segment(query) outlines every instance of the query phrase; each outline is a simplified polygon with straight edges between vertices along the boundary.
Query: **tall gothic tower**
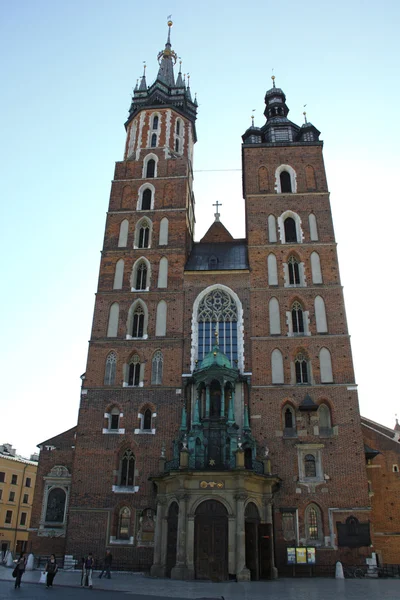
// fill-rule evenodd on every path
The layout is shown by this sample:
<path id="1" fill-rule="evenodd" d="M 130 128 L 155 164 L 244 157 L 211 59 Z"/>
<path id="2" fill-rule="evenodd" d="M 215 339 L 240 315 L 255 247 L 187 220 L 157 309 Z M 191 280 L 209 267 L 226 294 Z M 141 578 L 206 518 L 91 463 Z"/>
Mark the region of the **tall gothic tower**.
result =
<path id="1" fill-rule="evenodd" d="M 359 410 L 319 131 L 307 121 L 300 127 L 289 120 L 285 94 L 274 85 L 265 95 L 265 124 L 260 128 L 252 125 L 243 136 L 243 189 L 246 219 L 246 239 L 234 239 L 221 222 L 217 205 L 214 222 L 200 242 L 194 242 L 193 152 L 197 106 L 181 73 L 174 77 L 175 54 L 170 42 L 170 21 L 166 46 L 160 54 L 157 80 L 148 88 L 145 73 L 134 92 L 126 126 L 127 135 L 123 160 L 116 164 L 107 218 L 86 372 L 84 376 L 77 427 L 42 444 L 32 522 L 32 548 L 41 555 L 56 551 L 79 557 L 90 550 L 100 558 L 109 547 L 119 568 L 150 569 L 153 575 L 189 579 L 254 579 L 272 577 L 287 571 L 295 547 L 301 548 L 297 558 L 333 566 L 339 558 L 356 565 L 369 551 L 369 502 Z"/>

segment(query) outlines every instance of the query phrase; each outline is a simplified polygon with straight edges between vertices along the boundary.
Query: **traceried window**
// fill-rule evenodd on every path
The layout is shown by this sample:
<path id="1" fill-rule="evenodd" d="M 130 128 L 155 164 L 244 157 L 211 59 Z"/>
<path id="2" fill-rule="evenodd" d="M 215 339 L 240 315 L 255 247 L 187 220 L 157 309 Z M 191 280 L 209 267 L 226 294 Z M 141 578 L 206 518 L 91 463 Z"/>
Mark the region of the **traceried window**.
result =
<path id="1" fill-rule="evenodd" d="M 201 361 L 207 353 L 211 351 L 215 343 L 215 331 L 218 330 L 218 340 L 219 346 L 222 352 L 227 355 L 233 365 L 238 358 L 238 319 L 236 303 L 228 293 L 221 289 L 217 289 L 208 293 L 201 301 L 199 305 L 197 317 L 198 323 L 198 360 Z"/>
<path id="2" fill-rule="evenodd" d="M 306 508 L 305 515 L 305 531 L 306 543 L 312 545 L 319 545 L 323 544 L 324 536 L 323 538 L 323 533 L 322 514 L 320 509 L 316 504 L 311 504 Z"/>
<path id="3" fill-rule="evenodd" d="M 135 462 L 135 458 L 132 450 L 128 449 L 123 454 L 120 466 L 120 478 L 119 485 L 125 487 L 134 487 Z"/>
<path id="4" fill-rule="evenodd" d="M 311 454 L 307 454 L 304 458 L 304 473 L 306 478 L 315 478 L 316 476 L 316 461 L 315 456 Z"/>
<path id="5" fill-rule="evenodd" d="M 144 320 L 145 316 L 143 307 L 139 304 L 136 308 L 133 316 L 132 335 L 133 338 L 142 338 L 144 333 Z"/>
<path id="6" fill-rule="evenodd" d="M 139 231 L 138 244 L 138 248 L 148 248 L 149 246 L 150 232 L 150 226 L 148 222 L 147 221 L 143 221 L 140 227 Z"/>
<path id="7" fill-rule="evenodd" d="M 152 363 L 152 370 L 151 381 L 153 385 L 162 385 L 163 363 L 163 355 L 161 351 L 156 351 L 153 356 Z"/>
<path id="8" fill-rule="evenodd" d="M 298 353 L 295 359 L 295 366 L 296 384 L 305 384 L 309 383 L 308 363 L 307 359 L 303 353 Z"/>
<path id="9" fill-rule="evenodd" d="M 300 276 L 299 263 L 295 257 L 294 256 L 290 256 L 288 260 L 289 283 L 291 285 L 300 285 Z"/>
<path id="10" fill-rule="evenodd" d="M 137 266 L 136 270 L 135 287 L 136 290 L 145 290 L 147 286 L 147 267 L 146 263 L 142 262 Z M 137 337 L 139 336 L 134 336 Z"/>
<path id="11" fill-rule="evenodd" d="M 104 385 L 114 385 L 115 383 L 116 367 L 116 354 L 112 351 L 107 357 L 106 362 L 104 382 Z"/>
<path id="12" fill-rule="evenodd" d="M 292 317 L 292 321 L 293 333 L 298 334 L 304 333 L 304 321 L 302 305 L 297 301 L 293 303 L 291 313 Z"/>
<path id="13" fill-rule="evenodd" d="M 140 359 L 138 355 L 134 355 L 131 360 L 129 364 L 128 373 L 128 386 L 139 386 L 140 380 Z"/>

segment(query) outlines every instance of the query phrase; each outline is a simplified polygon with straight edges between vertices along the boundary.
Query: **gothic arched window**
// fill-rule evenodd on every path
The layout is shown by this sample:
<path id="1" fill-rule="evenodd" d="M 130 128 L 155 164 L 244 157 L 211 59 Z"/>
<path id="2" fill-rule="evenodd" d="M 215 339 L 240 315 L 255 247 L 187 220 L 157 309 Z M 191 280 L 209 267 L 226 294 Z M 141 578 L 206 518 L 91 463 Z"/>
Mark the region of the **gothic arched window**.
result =
<path id="1" fill-rule="evenodd" d="M 151 209 L 151 205 L 152 195 L 151 189 L 147 188 L 143 191 L 142 197 L 141 208 L 143 210 L 149 210 Z"/>
<path id="2" fill-rule="evenodd" d="M 179 135 L 180 135 L 180 129 L 181 123 L 179 119 L 176 122 L 176 134 Z"/>
<path id="3" fill-rule="evenodd" d="M 139 386 L 140 380 L 140 367 L 141 369 L 140 359 L 138 355 L 134 355 L 131 360 L 129 364 L 128 373 L 128 385 L 131 386 L 135 386 L 135 387 Z"/>
<path id="4" fill-rule="evenodd" d="M 114 407 L 111 411 L 109 419 L 109 430 L 113 431 L 117 431 L 119 429 L 120 417 L 120 412 L 118 408 Z"/>
<path id="5" fill-rule="evenodd" d="M 199 304 L 197 316 L 198 326 L 198 360 L 202 360 L 205 354 L 211 351 L 215 343 L 215 331 L 218 330 L 218 340 L 220 349 L 230 359 L 233 367 L 238 358 L 238 319 L 237 306 L 234 300 L 226 291 L 219 289 L 215 289 L 202 298 Z"/>
<path id="6" fill-rule="evenodd" d="M 157 146 L 157 134 L 155 133 L 153 133 L 151 137 L 151 147 L 153 148 Z"/>
<path id="7" fill-rule="evenodd" d="M 147 221 L 143 221 L 141 225 L 139 230 L 138 243 L 138 248 L 148 248 L 149 246 L 150 232 L 150 226 L 148 222 Z"/>
<path id="8" fill-rule="evenodd" d="M 133 453 L 130 449 L 125 451 L 122 457 L 120 465 L 120 480 L 119 485 L 125 487 L 134 487 L 135 462 L 135 458 Z"/>
<path id="9" fill-rule="evenodd" d="M 137 290 L 145 290 L 147 286 L 147 266 L 145 262 L 141 262 L 137 267 L 136 269 L 135 288 Z"/>
<path id="10" fill-rule="evenodd" d="M 287 408 L 284 413 L 284 418 L 285 422 L 284 424 L 286 429 L 292 429 L 293 427 L 293 416 L 292 411 L 288 408 Z"/>
<path id="11" fill-rule="evenodd" d="M 293 333 L 297 334 L 304 333 L 304 322 L 303 309 L 300 303 L 296 301 L 293 303 L 291 312 Z"/>
<path id="12" fill-rule="evenodd" d="M 308 363 L 307 359 L 304 354 L 298 353 L 295 359 L 295 364 L 296 384 L 304 384 L 309 383 Z"/>
<path id="13" fill-rule="evenodd" d="M 300 285 L 300 276 L 299 263 L 295 257 L 294 256 L 290 256 L 288 260 L 289 283 L 291 285 Z"/>
<path id="14" fill-rule="evenodd" d="M 179 143 L 179 139 L 176 139 L 175 142 L 175 151 L 178 152 L 179 152 L 179 147 L 180 147 Z"/>
<path id="15" fill-rule="evenodd" d="M 295 220 L 291 217 L 287 217 L 284 222 L 285 239 L 286 243 L 290 243 L 293 242 L 297 243 L 297 238 L 296 225 Z"/>
<path id="16" fill-rule="evenodd" d="M 323 543 L 323 538 L 322 515 L 318 506 L 312 504 L 307 507 L 305 513 L 305 536 L 308 543 L 315 545 L 316 542 Z"/>
<path id="17" fill-rule="evenodd" d="M 143 420 L 143 430 L 151 430 L 152 428 L 152 412 L 150 409 L 146 409 L 144 413 Z"/>
<path id="18" fill-rule="evenodd" d="M 142 338 L 144 333 L 144 323 L 145 315 L 143 307 L 139 304 L 136 309 L 133 315 L 132 332 L 132 338 Z"/>
<path id="19" fill-rule="evenodd" d="M 163 355 L 161 351 L 156 351 L 153 356 L 152 363 L 152 371 L 151 380 L 152 384 L 157 385 L 162 385 L 163 363 Z"/>
<path id="20" fill-rule="evenodd" d="M 147 163 L 146 170 L 146 178 L 154 178 L 155 176 L 155 166 L 156 164 L 154 159 L 150 159 Z"/>
<path id="21" fill-rule="evenodd" d="M 116 367 L 116 355 L 114 352 L 110 352 L 107 357 L 106 362 L 104 382 L 104 385 L 114 385 L 115 381 Z"/>
<path id="22" fill-rule="evenodd" d="M 283 171 L 280 174 L 281 193 L 291 193 L 292 191 L 291 179 L 290 175 L 288 171 Z"/>
<path id="23" fill-rule="evenodd" d="M 159 118 L 156 114 L 153 119 L 153 130 L 159 129 L 158 128 Z"/>

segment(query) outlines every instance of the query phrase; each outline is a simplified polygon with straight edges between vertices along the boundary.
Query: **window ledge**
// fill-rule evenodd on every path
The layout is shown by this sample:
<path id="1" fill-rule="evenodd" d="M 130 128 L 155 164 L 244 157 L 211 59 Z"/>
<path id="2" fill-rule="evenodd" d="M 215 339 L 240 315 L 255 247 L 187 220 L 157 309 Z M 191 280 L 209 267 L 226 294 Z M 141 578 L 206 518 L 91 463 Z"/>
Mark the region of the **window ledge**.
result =
<path id="1" fill-rule="evenodd" d="M 144 387 L 144 382 L 142 381 L 138 383 L 140 384 L 138 385 L 130 385 L 126 382 L 123 382 L 123 387 L 126 388 L 140 388 Z"/>
<path id="2" fill-rule="evenodd" d="M 128 545 L 133 546 L 134 544 L 134 538 L 133 536 L 128 539 L 119 539 L 114 536 L 110 536 L 109 543 L 109 545 L 117 545 L 126 546 Z"/>
<path id="3" fill-rule="evenodd" d="M 148 287 L 144 289 L 137 289 L 133 287 L 131 288 L 131 292 L 147 292 L 149 291 L 149 287 Z"/>
<path id="4" fill-rule="evenodd" d="M 133 494 L 138 492 L 139 490 L 139 486 L 123 486 L 113 485 L 112 488 L 112 492 L 117 493 Z"/>
<path id="5" fill-rule="evenodd" d="M 102 433 L 105 434 L 117 434 L 115 435 L 121 434 L 125 434 L 125 430 L 124 428 L 118 429 L 109 429 L 103 428 Z"/>
<path id="6" fill-rule="evenodd" d="M 148 334 L 145 334 L 141 337 L 133 337 L 128 334 L 126 334 L 126 340 L 137 340 L 148 339 Z"/>
<path id="7" fill-rule="evenodd" d="M 147 429 L 149 430 L 141 429 L 136 429 L 134 430 L 134 434 L 140 434 L 155 435 L 156 431 L 155 427 L 154 429 Z"/>

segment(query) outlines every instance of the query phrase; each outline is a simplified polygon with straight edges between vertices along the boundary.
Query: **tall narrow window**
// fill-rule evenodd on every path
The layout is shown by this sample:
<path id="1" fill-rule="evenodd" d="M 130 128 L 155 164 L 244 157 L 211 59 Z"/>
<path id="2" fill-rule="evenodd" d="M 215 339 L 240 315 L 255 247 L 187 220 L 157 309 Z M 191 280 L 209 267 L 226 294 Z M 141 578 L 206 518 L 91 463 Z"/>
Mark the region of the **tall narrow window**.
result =
<path id="1" fill-rule="evenodd" d="M 150 159 L 147 163 L 146 172 L 146 178 L 154 178 L 155 176 L 155 164 L 156 164 L 154 159 Z"/>
<path id="2" fill-rule="evenodd" d="M 140 380 L 140 360 L 138 355 L 134 355 L 131 360 L 129 364 L 128 379 L 128 385 L 131 386 L 139 386 Z"/>
<path id="3" fill-rule="evenodd" d="M 180 135 L 180 130 L 181 124 L 179 118 L 176 122 L 176 134 L 179 135 Z"/>
<path id="4" fill-rule="evenodd" d="M 316 511 L 314 508 L 310 508 L 308 512 L 307 527 L 308 539 L 313 540 L 318 540 L 319 538 L 318 527 L 318 520 Z"/>
<path id="5" fill-rule="evenodd" d="M 293 333 L 297 334 L 304 333 L 304 323 L 303 310 L 301 304 L 298 302 L 294 302 L 292 308 L 291 312 L 292 316 L 292 321 Z"/>
<path id="6" fill-rule="evenodd" d="M 295 257 L 294 256 L 290 256 L 288 260 L 288 264 L 289 282 L 290 285 L 300 285 L 300 274 L 299 263 Z"/>
<path id="7" fill-rule="evenodd" d="M 150 189 L 146 188 L 143 192 L 142 196 L 141 209 L 144 210 L 150 210 L 151 208 L 152 193 Z"/>
<path id="8" fill-rule="evenodd" d="M 116 354 L 112 351 L 107 357 L 106 362 L 104 382 L 105 385 L 114 385 L 115 383 L 116 367 Z"/>
<path id="9" fill-rule="evenodd" d="M 163 365 L 163 356 L 161 351 L 156 351 L 153 356 L 152 363 L 152 372 L 151 381 L 153 385 L 162 385 Z"/>
<path id="10" fill-rule="evenodd" d="M 295 359 L 295 364 L 296 384 L 305 384 L 309 383 L 308 367 L 308 363 L 306 358 L 303 353 L 299 353 Z"/>
<path id="11" fill-rule="evenodd" d="M 124 261 L 123 259 L 119 259 L 116 264 L 115 269 L 113 287 L 113 289 L 121 289 L 123 285 L 124 267 Z"/>
<path id="12" fill-rule="evenodd" d="M 121 461 L 120 472 L 120 485 L 126 487 L 132 487 L 134 484 L 135 459 L 132 450 L 126 450 L 123 456 Z"/>
<path id="13" fill-rule="evenodd" d="M 310 258 L 311 262 L 312 280 L 314 284 L 321 284 L 323 283 L 321 267 L 320 258 L 318 253 L 313 251 Z"/>
<path id="14" fill-rule="evenodd" d="M 305 477 L 315 478 L 316 476 L 316 461 L 314 455 L 310 454 L 306 454 L 304 458 L 304 469 Z"/>
<path id="15" fill-rule="evenodd" d="M 121 222 L 120 227 L 119 238 L 118 243 L 118 247 L 125 247 L 127 244 L 128 235 L 129 221 L 125 219 Z"/>
<path id="16" fill-rule="evenodd" d="M 108 325 L 107 332 L 107 337 L 117 337 L 118 333 L 119 310 L 119 303 L 113 303 L 110 308 Z"/>
<path id="17" fill-rule="evenodd" d="M 293 427 L 293 415 L 291 410 L 289 409 L 291 408 L 287 408 L 285 411 L 284 416 L 284 424 L 286 429 L 292 429 Z"/>
<path id="18" fill-rule="evenodd" d="M 280 176 L 281 192 L 284 193 L 291 193 L 292 191 L 291 178 L 289 172 L 285 171 L 280 172 Z"/>
<path id="19" fill-rule="evenodd" d="M 320 373 L 321 383 L 329 383 L 333 382 L 332 361 L 330 351 L 326 348 L 321 348 L 319 355 L 320 363 Z"/>
<path id="20" fill-rule="evenodd" d="M 318 409 L 319 423 L 319 430 L 320 436 L 331 432 L 331 419 L 329 407 L 325 404 L 321 404 Z"/>
<path id="21" fill-rule="evenodd" d="M 117 431 L 119 429 L 120 417 L 120 412 L 118 408 L 115 407 L 111 410 L 109 424 L 109 429 L 113 431 Z"/>
<path id="22" fill-rule="evenodd" d="M 317 333 L 325 333 L 328 331 L 327 326 L 327 320 L 326 315 L 325 304 L 323 298 L 317 295 L 314 302 L 315 309 L 315 313 L 316 325 Z"/>
<path id="23" fill-rule="evenodd" d="M 280 309 L 278 299 L 274 297 L 269 300 L 269 309 L 270 331 L 270 335 L 278 335 L 281 333 L 280 314 Z"/>
<path id="24" fill-rule="evenodd" d="M 296 225 L 295 220 L 291 217 L 287 217 L 284 222 L 285 239 L 286 243 L 297 243 L 297 238 Z"/>
<path id="25" fill-rule="evenodd" d="M 148 248 L 149 246 L 150 232 L 150 226 L 148 222 L 144 221 L 141 225 L 139 231 L 138 248 Z"/>
<path id="26" fill-rule="evenodd" d="M 126 540 L 130 540 L 130 530 L 131 512 L 128 507 L 123 507 L 119 513 L 118 522 L 117 539 Z"/>
<path id="27" fill-rule="evenodd" d="M 284 382 L 283 356 L 279 349 L 274 349 L 271 355 L 271 360 L 272 382 L 274 384 L 283 384 Z"/>
<path id="28" fill-rule="evenodd" d="M 153 130 L 157 130 L 158 128 L 159 121 L 159 117 L 156 115 L 155 117 L 154 115 L 153 122 Z"/>
<path id="29" fill-rule="evenodd" d="M 273 253 L 269 253 L 267 261 L 268 267 L 268 284 L 271 285 L 278 285 L 277 261 L 276 257 Z"/>
<path id="30" fill-rule="evenodd" d="M 160 223 L 159 238 L 159 245 L 167 245 L 168 243 L 168 229 L 169 224 L 168 220 L 165 216 L 161 221 Z"/>
<path id="31" fill-rule="evenodd" d="M 179 152 L 180 144 L 179 146 L 179 141 L 177 138 L 175 141 L 175 151 L 178 152 Z"/>
<path id="32" fill-rule="evenodd" d="M 157 146 L 157 134 L 155 133 L 153 133 L 151 137 L 151 147 L 153 148 Z"/>
<path id="33" fill-rule="evenodd" d="M 137 267 L 136 272 L 135 290 L 145 290 L 147 286 L 147 267 L 145 263 L 141 262 Z"/>
<path id="34" fill-rule="evenodd" d="M 139 304 L 136 309 L 133 316 L 132 337 L 137 338 L 142 338 L 144 333 L 144 320 L 145 316 L 143 307 Z"/>
<path id="35" fill-rule="evenodd" d="M 152 412 L 150 409 L 146 409 L 143 418 L 143 429 L 148 431 L 152 429 Z"/>
<path id="36" fill-rule="evenodd" d="M 277 242 L 276 220 L 275 216 L 271 214 L 268 217 L 268 234 L 269 242 L 272 243 Z"/>

